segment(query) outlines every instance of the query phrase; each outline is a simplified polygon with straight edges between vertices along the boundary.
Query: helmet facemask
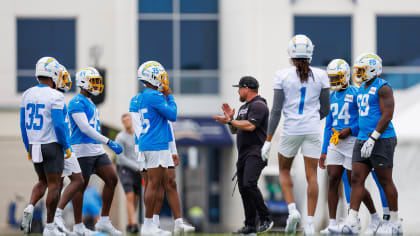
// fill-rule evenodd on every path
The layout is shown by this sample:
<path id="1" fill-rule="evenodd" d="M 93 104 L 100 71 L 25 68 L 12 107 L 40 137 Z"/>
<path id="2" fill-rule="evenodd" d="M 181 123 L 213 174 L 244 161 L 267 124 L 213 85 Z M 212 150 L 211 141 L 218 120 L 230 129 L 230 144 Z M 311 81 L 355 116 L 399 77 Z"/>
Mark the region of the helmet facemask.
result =
<path id="1" fill-rule="evenodd" d="M 340 71 L 336 73 L 329 73 L 328 75 L 330 82 L 330 89 L 334 91 L 337 91 L 345 87 L 346 87 L 347 83 L 346 80 L 347 72 L 342 72 Z"/>
<path id="2" fill-rule="evenodd" d="M 162 73 L 156 76 L 156 80 L 160 81 L 160 85 L 158 86 L 158 90 L 161 91 L 167 91 L 169 88 L 169 77 L 167 73 L 165 72 Z"/>
<path id="3" fill-rule="evenodd" d="M 367 76 L 367 72 L 368 66 L 366 65 L 359 66 L 355 65 L 354 67 L 353 65 L 353 73 L 352 78 L 353 76 L 353 81 L 360 86 L 363 82 L 368 81 L 371 79 Z"/>
<path id="4" fill-rule="evenodd" d="M 59 77 L 57 81 L 57 88 L 62 89 L 67 92 L 71 89 L 72 83 L 70 76 L 70 74 L 66 71 L 61 71 Z"/>
<path id="5" fill-rule="evenodd" d="M 88 81 L 87 91 L 92 94 L 96 96 L 102 93 L 104 88 L 103 81 L 103 80 L 102 76 L 86 76 L 86 80 Z"/>

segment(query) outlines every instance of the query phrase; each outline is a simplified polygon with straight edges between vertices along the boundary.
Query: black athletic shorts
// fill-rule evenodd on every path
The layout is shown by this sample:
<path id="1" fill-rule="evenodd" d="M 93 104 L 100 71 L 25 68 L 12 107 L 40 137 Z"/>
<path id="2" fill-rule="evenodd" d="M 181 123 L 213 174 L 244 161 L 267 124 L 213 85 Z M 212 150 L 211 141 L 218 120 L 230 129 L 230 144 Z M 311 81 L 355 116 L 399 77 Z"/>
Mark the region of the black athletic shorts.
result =
<path id="1" fill-rule="evenodd" d="M 365 141 L 357 139 L 353 150 L 352 163 L 357 162 L 364 163 L 376 169 L 385 168 L 393 168 L 393 161 L 395 148 L 397 144 L 397 138 L 395 137 L 390 138 L 378 139 L 375 143 L 371 156 L 368 158 L 361 158 L 361 149 Z"/>
<path id="2" fill-rule="evenodd" d="M 96 168 L 112 164 L 106 153 L 97 156 L 83 157 L 79 157 L 78 160 L 82 173 L 83 177 L 88 177 L 91 175 L 96 173 Z"/>
<path id="3" fill-rule="evenodd" d="M 121 166 L 118 166 L 118 174 L 125 193 L 134 192 L 138 196 L 141 192 L 142 182 L 142 178 L 141 173 L 133 170 L 129 168 Z"/>
<path id="4" fill-rule="evenodd" d="M 40 175 L 49 174 L 60 173 L 63 171 L 64 167 L 64 154 L 63 149 L 61 145 L 55 142 L 47 144 L 41 144 L 41 150 L 43 161 L 44 162 L 38 163 L 34 163 L 34 167 L 36 172 Z M 32 153 L 32 145 L 29 145 L 30 153 Z"/>

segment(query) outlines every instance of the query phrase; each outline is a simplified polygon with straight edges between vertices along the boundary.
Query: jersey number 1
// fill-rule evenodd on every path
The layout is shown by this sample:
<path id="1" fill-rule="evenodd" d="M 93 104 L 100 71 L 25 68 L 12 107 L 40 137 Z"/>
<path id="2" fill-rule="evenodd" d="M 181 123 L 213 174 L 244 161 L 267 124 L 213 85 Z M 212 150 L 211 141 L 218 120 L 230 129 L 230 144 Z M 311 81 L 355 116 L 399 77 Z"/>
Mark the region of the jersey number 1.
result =
<path id="1" fill-rule="evenodd" d="M 303 114 L 304 105 L 306 93 L 306 87 L 301 87 L 300 91 L 301 93 L 300 101 L 299 106 L 299 114 Z"/>

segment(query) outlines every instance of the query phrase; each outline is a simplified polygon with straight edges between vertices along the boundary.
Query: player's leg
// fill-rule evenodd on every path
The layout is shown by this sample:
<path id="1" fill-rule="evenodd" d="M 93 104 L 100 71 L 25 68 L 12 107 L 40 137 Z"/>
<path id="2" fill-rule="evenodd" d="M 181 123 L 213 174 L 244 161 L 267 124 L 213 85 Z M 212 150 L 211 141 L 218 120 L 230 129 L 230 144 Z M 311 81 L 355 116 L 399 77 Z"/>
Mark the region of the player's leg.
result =
<path id="1" fill-rule="evenodd" d="M 24 209 L 23 216 L 20 228 L 27 235 L 30 231 L 30 227 L 32 219 L 34 208 L 34 207 L 39 200 L 43 197 L 46 191 L 47 187 L 47 182 L 45 174 L 43 171 L 42 163 L 34 163 L 34 165 L 38 178 L 38 183 L 34 185 L 33 189 L 32 190 L 30 200 L 28 206 Z"/>
<path id="2" fill-rule="evenodd" d="M 342 175 L 343 177 L 343 172 L 345 171 L 344 167 L 341 165 L 329 165 L 327 166 L 328 178 L 328 205 L 330 221 L 332 220 L 336 220 L 336 215 L 339 197 L 339 188 L 341 180 Z"/>
<path id="3" fill-rule="evenodd" d="M 148 180 L 147 171 L 148 170 L 144 169 L 141 174 L 142 175 L 142 179 L 144 182 L 144 187 L 143 196 L 145 196 L 146 196 L 147 188 L 148 184 Z M 144 206 L 146 204 L 145 197 L 143 199 Z"/>
<path id="4" fill-rule="evenodd" d="M 290 172 L 294 157 L 287 158 L 278 152 L 279 170 L 279 176 L 280 184 L 285 200 L 288 205 L 289 216 L 288 217 L 285 232 L 289 234 L 292 233 L 296 233 L 296 227 L 300 220 L 300 214 L 296 208 L 295 202 L 293 194 L 293 183 L 292 178 Z"/>
<path id="5" fill-rule="evenodd" d="M 179 197 L 177 190 L 176 176 L 176 172 L 174 166 L 171 166 L 166 169 L 165 173 L 165 177 L 163 182 L 164 184 L 167 197 L 170 206 L 175 220 L 174 231 L 175 234 L 179 233 L 183 233 L 194 232 L 195 228 L 185 223 L 184 223 L 181 212 L 181 205 Z"/>
<path id="6" fill-rule="evenodd" d="M 389 209 L 391 214 L 391 220 L 398 220 L 398 217 L 395 217 L 394 213 L 398 211 L 398 193 L 392 177 L 392 168 L 385 168 L 379 169 L 378 167 L 375 171 L 379 181 L 383 189 L 386 196 L 387 201 L 389 205 Z"/>
<path id="7" fill-rule="evenodd" d="M 167 188 L 167 186 L 165 186 L 165 179 L 167 179 L 167 172 L 165 168 L 165 175 L 164 180 L 159 186 L 156 197 L 156 200 L 153 212 L 153 221 L 156 225 L 160 226 L 160 222 L 159 217 L 160 211 L 163 203 L 165 191 L 165 188 Z M 167 193 L 168 200 L 169 202 L 169 197 Z M 175 218 L 175 213 L 173 213 L 174 215 Z M 172 205 L 171 208 L 172 210 Z"/>
<path id="8" fill-rule="evenodd" d="M 350 200 L 351 188 L 350 183 L 351 175 L 351 171 L 349 171 L 345 170 L 342 176 L 342 181 L 343 183 L 345 196 L 347 204 L 347 210 L 349 209 L 350 205 Z"/>
<path id="9" fill-rule="evenodd" d="M 109 216 L 112 202 L 114 195 L 115 189 L 118 182 L 118 179 L 116 171 L 114 167 L 106 154 L 104 154 L 96 157 L 95 167 L 95 171 L 98 176 L 104 181 L 104 187 L 102 193 L 102 204 L 101 215 L 98 221 L 95 225 L 95 230 L 102 232 L 105 232 L 111 235 L 122 235 L 122 232 L 116 229 L 111 223 Z"/>
<path id="10" fill-rule="evenodd" d="M 383 209 L 383 220 L 388 221 L 390 218 L 389 206 L 387 201 L 385 193 L 382 187 L 374 170 L 373 171 L 372 169 L 371 174 L 373 178 L 374 179 L 379 191 L 382 205 Z"/>

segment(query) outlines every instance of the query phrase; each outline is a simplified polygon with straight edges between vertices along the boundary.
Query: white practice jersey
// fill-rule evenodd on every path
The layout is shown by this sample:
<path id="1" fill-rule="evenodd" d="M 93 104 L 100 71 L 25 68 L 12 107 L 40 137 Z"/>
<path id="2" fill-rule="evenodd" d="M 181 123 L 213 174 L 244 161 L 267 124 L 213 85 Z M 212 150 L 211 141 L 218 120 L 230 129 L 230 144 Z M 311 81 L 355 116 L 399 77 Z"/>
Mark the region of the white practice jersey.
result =
<path id="1" fill-rule="evenodd" d="M 316 68 L 311 67 L 314 78 L 310 77 L 308 78 L 308 82 L 301 83 L 296 71 L 296 67 L 293 66 L 276 72 L 274 80 L 274 89 L 283 89 L 284 93 L 284 100 L 282 109 L 284 118 L 284 122 L 283 133 L 287 135 L 319 134 L 321 131 L 320 115 L 319 111 L 320 107 L 320 96 L 322 88 L 329 88 L 329 80 L 326 71 Z"/>
<path id="2" fill-rule="evenodd" d="M 39 85 L 25 91 L 22 98 L 21 108 L 25 108 L 25 126 L 28 138 L 29 144 L 45 144 L 59 141 L 58 140 L 55 131 L 51 115 L 51 109 L 64 109 L 64 95 L 60 92 L 47 86 Z"/>

